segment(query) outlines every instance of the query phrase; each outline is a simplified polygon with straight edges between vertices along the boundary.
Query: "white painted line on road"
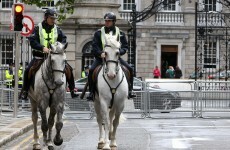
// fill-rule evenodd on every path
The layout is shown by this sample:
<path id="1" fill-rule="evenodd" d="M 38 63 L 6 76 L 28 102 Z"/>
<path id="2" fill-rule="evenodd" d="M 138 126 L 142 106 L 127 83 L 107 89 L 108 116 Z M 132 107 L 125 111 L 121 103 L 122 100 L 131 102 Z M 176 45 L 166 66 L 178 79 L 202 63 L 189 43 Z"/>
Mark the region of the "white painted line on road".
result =
<path id="1" fill-rule="evenodd" d="M 188 149 L 190 147 L 187 141 L 183 139 L 172 139 L 172 148 L 179 149 Z"/>

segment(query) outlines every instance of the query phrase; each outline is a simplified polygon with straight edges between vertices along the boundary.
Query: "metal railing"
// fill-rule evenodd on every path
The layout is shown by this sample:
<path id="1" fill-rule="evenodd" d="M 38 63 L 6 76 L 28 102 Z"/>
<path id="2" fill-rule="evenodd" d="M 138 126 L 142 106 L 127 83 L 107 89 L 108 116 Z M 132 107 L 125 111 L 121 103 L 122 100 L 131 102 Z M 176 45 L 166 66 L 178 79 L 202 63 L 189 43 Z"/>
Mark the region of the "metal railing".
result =
<path id="1" fill-rule="evenodd" d="M 225 115 L 230 113 L 230 82 L 216 81 L 217 82 L 209 81 L 196 81 L 161 80 L 152 80 L 154 81 L 142 82 L 140 89 L 135 91 L 137 97 L 129 100 L 125 101 L 125 107 L 123 112 L 127 118 L 159 118 L 169 117 L 173 118 L 178 117 L 224 117 Z M 65 114 L 73 114 L 75 119 L 91 119 L 96 116 L 93 102 L 89 102 L 85 99 L 79 99 L 81 98 L 73 99 L 71 98 L 70 93 L 67 92 L 66 96 L 65 105 Z M 14 95 L 14 90 L 10 88 L 6 88 L 5 82 L 1 82 L 0 86 L 1 110 L 1 115 L 5 113 L 5 111 L 13 113 L 14 109 L 13 97 Z M 30 105 L 29 101 L 18 100 L 18 111 L 30 111 Z"/>

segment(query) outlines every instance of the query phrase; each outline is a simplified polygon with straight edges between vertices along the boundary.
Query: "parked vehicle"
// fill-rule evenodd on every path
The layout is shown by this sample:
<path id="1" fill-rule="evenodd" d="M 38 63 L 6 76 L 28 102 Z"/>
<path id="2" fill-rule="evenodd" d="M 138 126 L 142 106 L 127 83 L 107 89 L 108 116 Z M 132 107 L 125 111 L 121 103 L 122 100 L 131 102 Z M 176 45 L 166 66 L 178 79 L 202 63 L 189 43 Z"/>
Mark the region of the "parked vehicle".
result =
<path id="1" fill-rule="evenodd" d="M 148 90 L 150 95 L 150 102 L 149 102 L 147 107 L 151 109 L 158 109 L 169 110 L 177 108 L 181 106 L 181 98 L 178 92 L 168 90 L 159 88 L 159 86 L 150 86 L 145 89 Z M 134 103 L 135 109 L 142 109 L 145 107 L 141 104 L 143 103 L 141 99 L 142 98 L 144 93 L 143 92 L 139 92 L 143 90 L 143 85 L 141 80 L 137 78 L 134 78 L 134 83 L 133 90 L 136 91 L 137 97 L 133 99 Z"/>
<path id="2" fill-rule="evenodd" d="M 86 76 L 85 78 L 81 78 L 77 80 L 75 80 L 75 88 L 77 88 L 78 92 L 82 92 L 88 79 Z"/>
<path id="3" fill-rule="evenodd" d="M 177 108 L 181 106 L 181 100 L 180 96 L 178 92 L 168 90 L 159 88 L 158 86 L 153 86 L 155 87 L 147 87 L 147 90 L 149 90 L 150 96 L 150 105 L 147 107 L 150 107 L 150 109 L 159 109 L 168 110 Z M 143 90 L 143 85 L 141 80 L 135 77 L 134 76 L 134 81 L 133 90 L 136 92 L 137 96 L 137 97 L 133 99 L 134 103 L 135 109 L 143 109 L 143 107 L 141 103 L 142 92 L 139 92 Z M 84 88 L 87 81 L 87 78 L 81 78 L 75 81 L 75 89 L 76 87 L 78 92 L 82 92 Z"/>
<path id="4" fill-rule="evenodd" d="M 227 78 L 225 77 L 230 78 L 230 69 L 229 71 L 228 69 L 227 74 L 226 76 L 226 71 L 223 71 L 219 72 L 209 75 L 208 74 L 208 79 L 223 79 Z"/>

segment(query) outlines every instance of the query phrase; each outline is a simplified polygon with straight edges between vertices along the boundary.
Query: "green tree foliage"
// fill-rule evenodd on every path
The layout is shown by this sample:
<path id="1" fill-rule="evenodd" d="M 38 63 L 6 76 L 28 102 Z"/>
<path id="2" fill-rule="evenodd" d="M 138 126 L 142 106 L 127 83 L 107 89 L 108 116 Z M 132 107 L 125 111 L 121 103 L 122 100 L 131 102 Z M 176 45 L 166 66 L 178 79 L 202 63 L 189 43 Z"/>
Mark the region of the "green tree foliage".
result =
<path id="1" fill-rule="evenodd" d="M 56 10 L 57 8 L 58 17 L 58 21 L 61 21 L 65 19 L 66 18 L 66 14 L 72 14 L 74 10 L 74 4 L 75 0 L 59 0 L 55 5 Z M 33 4 L 40 8 L 40 7 L 44 7 L 48 6 L 48 3 L 52 1 L 53 0 L 44 0 L 46 1 L 38 0 L 22 0 L 22 2 L 29 5 L 33 5 Z"/>

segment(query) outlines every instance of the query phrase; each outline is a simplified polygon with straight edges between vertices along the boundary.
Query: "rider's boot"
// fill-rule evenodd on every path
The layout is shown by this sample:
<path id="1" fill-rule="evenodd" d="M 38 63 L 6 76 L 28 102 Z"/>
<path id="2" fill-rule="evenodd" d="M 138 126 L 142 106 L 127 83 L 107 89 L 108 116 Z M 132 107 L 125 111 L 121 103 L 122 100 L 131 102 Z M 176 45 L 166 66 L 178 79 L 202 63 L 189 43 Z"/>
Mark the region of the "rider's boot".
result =
<path id="1" fill-rule="evenodd" d="M 130 77 L 130 83 L 129 88 L 128 99 L 134 98 L 137 96 L 132 92 L 133 90 L 133 75 L 131 72 Z"/>
<path id="2" fill-rule="evenodd" d="M 92 78 L 92 71 L 90 71 L 88 76 L 88 80 L 89 92 L 90 92 L 88 96 L 86 97 L 87 101 L 94 101 L 94 94 L 93 90 L 94 92 L 94 87 L 92 81 L 93 83 Z"/>
<path id="3" fill-rule="evenodd" d="M 71 66 L 68 64 L 66 66 L 66 73 L 65 71 L 66 77 L 67 83 L 68 83 L 71 95 L 72 98 L 75 98 L 79 96 L 79 94 L 76 94 L 74 90 L 75 89 L 74 76 L 73 75 Z"/>
<path id="4" fill-rule="evenodd" d="M 28 97 L 28 93 L 30 85 L 29 83 L 30 83 L 28 75 L 29 73 L 29 67 L 27 68 L 26 69 L 23 76 L 23 86 L 19 95 L 19 99 L 28 100 L 27 97 Z"/>

